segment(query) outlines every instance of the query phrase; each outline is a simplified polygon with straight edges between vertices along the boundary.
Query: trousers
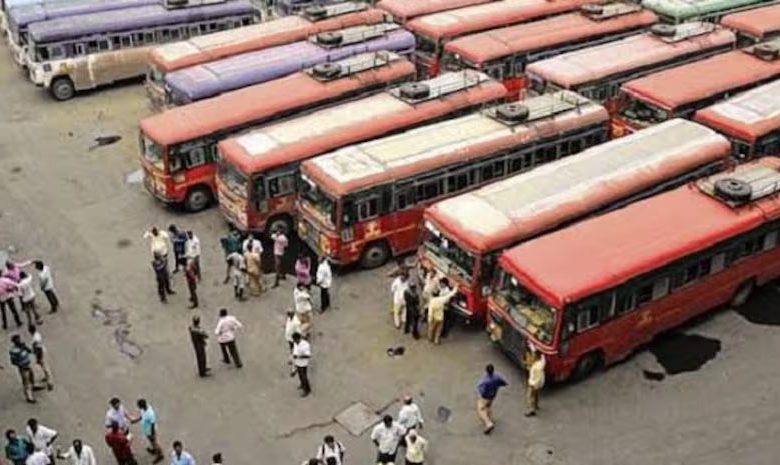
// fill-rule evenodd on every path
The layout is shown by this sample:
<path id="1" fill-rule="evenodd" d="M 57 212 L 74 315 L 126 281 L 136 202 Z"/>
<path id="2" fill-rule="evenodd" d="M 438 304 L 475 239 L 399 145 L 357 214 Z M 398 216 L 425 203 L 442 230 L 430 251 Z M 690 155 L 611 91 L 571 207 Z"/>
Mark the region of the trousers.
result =
<path id="1" fill-rule="evenodd" d="M 235 340 L 227 342 L 220 343 L 221 353 L 222 351 L 223 362 L 227 364 L 231 363 L 231 357 L 233 362 L 237 368 L 241 368 L 242 364 L 237 346 Z"/>

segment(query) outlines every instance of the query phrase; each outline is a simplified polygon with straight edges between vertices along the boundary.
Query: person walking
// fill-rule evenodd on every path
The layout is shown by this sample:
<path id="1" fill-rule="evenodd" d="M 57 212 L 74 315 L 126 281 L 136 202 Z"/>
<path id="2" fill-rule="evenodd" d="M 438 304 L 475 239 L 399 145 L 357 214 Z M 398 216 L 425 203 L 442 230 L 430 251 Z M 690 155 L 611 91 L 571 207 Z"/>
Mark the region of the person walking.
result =
<path id="1" fill-rule="evenodd" d="M 206 332 L 200 326 L 200 316 L 192 316 L 192 323 L 189 328 L 189 331 L 196 358 L 196 362 L 198 370 L 198 375 L 201 377 L 209 376 L 210 370 L 207 365 L 207 359 L 206 348 L 208 336 Z"/>
<path id="2" fill-rule="evenodd" d="M 261 294 L 263 292 L 262 275 L 262 261 L 261 252 L 259 252 L 257 247 L 253 247 L 251 242 L 245 247 L 244 258 L 246 265 L 246 272 L 248 280 L 248 286 L 251 293 L 256 296 Z M 260 246 L 260 250 L 262 250 L 262 246 Z"/>
<path id="3" fill-rule="evenodd" d="M 302 252 L 299 253 L 294 266 L 296 277 L 298 283 L 302 283 L 308 287 L 311 283 L 311 259 Z"/>
<path id="4" fill-rule="evenodd" d="M 496 374 L 493 364 L 488 364 L 485 369 L 485 373 L 480 380 L 477 386 L 477 391 L 479 396 L 477 404 L 477 414 L 484 424 L 484 434 L 489 434 L 493 431 L 495 424 L 492 418 L 492 405 L 497 395 L 500 388 L 509 385 L 500 375 Z"/>
<path id="5" fill-rule="evenodd" d="M 311 295 L 309 290 L 309 286 L 299 281 L 293 291 L 293 299 L 296 313 L 307 333 L 310 331 L 312 322 L 312 314 L 313 304 Z"/>
<path id="6" fill-rule="evenodd" d="M 132 439 L 132 435 L 123 430 L 117 422 L 111 422 L 105 435 L 105 442 L 112 451 L 118 465 L 138 465 L 132 449 L 131 443 Z"/>
<path id="7" fill-rule="evenodd" d="M 65 460 L 69 460 L 71 465 L 96 465 L 96 462 L 93 449 L 88 445 L 84 444 L 81 439 L 74 439 L 70 448 L 64 453 L 58 450 L 57 453 L 57 457 Z"/>
<path id="8" fill-rule="evenodd" d="M 59 308 L 59 300 L 55 291 L 53 279 L 50 267 L 39 260 L 33 262 L 38 274 L 38 278 L 41 291 L 42 290 L 48 301 L 50 306 L 50 313 L 56 313 Z"/>
<path id="9" fill-rule="evenodd" d="M 35 293 L 33 288 L 32 277 L 23 271 L 20 274 L 20 280 L 17 285 L 20 293 L 21 306 L 27 318 L 28 325 L 33 324 L 33 316 L 34 318 L 34 322 L 39 325 L 43 323 L 42 318 L 38 312 L 35 301 Z"/>
<path id="10" fill-rule="evenodd" d="M 419 434 L 415 429 L 412 429 L 407 431 L 404 441 L 406 450 L 405 457 L 405 465 L 424 465 L 424 459 L 428 444 L 427 440 L 421 436 Z"/>
<path id="11" fill-rule="evenodd" d="M 36 364 L 40 367 L 43 374 L 43 382 L 45 383 L 47 390 L 51 391 L 54 387 L 53 380 L 53 376 L 48 361 L 48 352 L 44 345 L 42 335 L 35 325 L 28 325 L 28 331 L 31 337 L 32 350 L 35 357 Z"/>
<path id="12" fill-rule="evenodd" d="M 545 376 L 546 360 L 543 354 L 532 348 L 531 352 L 532 362 L 528 371 L 527 394 L 527 410 L 524 416 L 529 417 L 535 416 L 539 406 L 539 398 L 540 392 L 544 386 L 545 382 Z"/>
<path id="13" fill-rule="evenodd" d="M 311 392 L 311 388 L 308 376 L 308 368 L 311 358 L 311 347 L 308 341 L 303 339 L 300 333 L 293 333 L 293 339 L 292 358 L 300 383 L 299 388 L 301 391 L 301 397 L 307 397 Z"/>
<path id="14" fill-rule="evenodd" d="M 316 283 L 320 290 L 320 313 L 324 312 L 330 308 L 330 289 L 332 286 L 332 272 L 329 259 L 325 256 L 321 256 L 318 265 L 316 272 Z"/>
<path id="15" fill-rule="evenodd" d="M 189 299 L 190 303 L 189 308 L 193 309 L 198 307 L 199 303 L 197 292 L 198 279 L 197 267 L 193 258 L 187 258 L 184 271 L 189 293 Z"/>
<path id="16" fill-rule="evenodd" d="M 231 359 L 237 368 L 241 368 L 242 364 L 236 342 L 236 334 L 243 326 L 241 322 L 235 317 L 228 314 L 227 308 L 222 308 L 219 312 L 219 319 L 216 326 L 215 332 L 217 340 L 220 345 L 222 355 L 222 359 L 225 364 L 231 364 Z"/>
<path id="17" fill-rule="evenodd" d="M 258 233 L 249 233 L 242 244 L 242 251 L 250 250 L 259 254 L 262 255 L 264 249 Z"/>
<path id="18" fill-rule="evenodd" d="M 155 254 L 151 264 L 153 271 L 154 269 L 158 295 L 161 303 L 167 303 L 167 296 L 175 294 L 171 287 L 170 275 L 168 269 L 167 260 L 163 254 Z"/>
<path id="19" fill-rule="evenodd" d="M 285 280 L 286 278 L 282 269 L 282 262 L 287 248 L 289 244 L 288 238 L 284 233 L 284 229 L 279 225 L 273 233 L 271 237 L 273 244 L 275 278 L 274 287 L 278 287 L 280 280 Z"/>
<path id="20" fill-rule="evenodd" d="M 234 289 L 234 297 L 239 301 L 244 300 L 244 296 L 246 281 L 246 262 L 242 253 L 236 252 L 232 252 L 226 257 L 227 269 L 227 274 L 225 283 L 231 282 Z"/>
<path id="21" fill-rule="evenodd" d="M 186 263 L 186 244 L 189 239 L 185 231 L 180 230 L 175 225 L 171 224 L 168 228 L 168 230 L 174 253 L 174 267 L 173 274 L 177 273 L 180 269 L 183 269 Z"/>
<path id="22" fill-rule="evenodd" d="M 27 423 L 27 427 L 26 432 L 36 452 L 44 452 L 48 457 L 52 465 L 56 464 L 54 455 L 53 444 L 58 437 L 57 431 L 42 425 L 34 418 L 30 418 Z"/>
<path id="23" fill-rule="evenodd" d="M 29 456 L 28 456 L 25 462 L 25 465 L 53 465 L 52 459 L 42 451 L 35 451 Z"/>
<path id="24" fill-rule="evenodd" d="M 187 258 L 192 259 L 195 263 L 196 275 L 199 283 L 201 280 L 201 269 L 200 264 L 201 248 L 200 239 L 190 230 L 187 231 L 186 254 Z"/>
<path id="25" fill-rule="evenodd" d="M 340 441 L 336 441 L 332 435 L 326 435 L 323 440 L 323 442 L 317 450 L 316 458 L 321 461 L 323 465 L 343 465 L 346 449 Z"/>
<path id="26" fill-rule="evenodd" d="M 25 465 L 26 460 L 34 449 L 31 441 L 26 437 L 17 435 L 16 431 L 12 429 L 7 429 L 5 435 L 7 442 L 4 450 L 6 459 L 13 465 Z"/>
<path id="27" fill-rule="evenodd" d="M 398 422 L 405 430 L 416 429 L 422 429 L 424 424 L 423 416 L 419 407 L 413 400 L 412 396 L 406 395 L 403 400 L 403 404 L 399 411 L 398 418 Z"/>
<path id="28" fill-rule="evenodd" d="M 181 441 L 175 440 L 172 445 L 173 449 L 171 456 L 171 460 L 170 465 L 196 465 L 195 461 L 191 454 L 184 450 L 183 445 Z"/>
<path id="29" fill-rule="evenodd" d="M 427 311 L 429 302 L 433 295 L 439 288 L 439 278 L 438 274 L 435 270 L 432 269 L 423 271 L 424 277 L 423 289 L 421 294 L 423 314 L 420 316 L 427 320 Z"/>
<path id="30" fill-rule="evenodd" d="M 159 256 L 165 260 L 166 269 L 168 265 L 169 243 L 171 238 L 166 231 L 161 231 L 155 226 L 144 233 L 143 238 L 149 240 L 150 245 L 151 257 Z"/>
<path id="31" fill-rule="evenodd" d="M 288 365 L 294 366 L 292 362 L 292 352 L 294 344 L 293 335 L 297 333 L 305 337 L 305 335 L 302 330 L 302 326 L 298 317 L 294 311 L 289 308 L 286 313 L 284 332 L 285 339 L 288 344 L 288 348 L 290 356 L 288 360 Z M 291 372 L 291 376 L 295 376 L 298 372 L 293 368 Z"/>
<path id="32" fill-rule="evenodd" d="M 428 339 L 436 345 L 440 344 L 440 340 L 444 322 L 446 307 L 451 299 L 457 294 L 457 288 L 454 288 L 443 294 L 440 290 L 435 290 L 428 304 Z"/>
<path id="33" fill-rule="evenodd" d="M 401 425 L 394 421 L 390 415 L 384 415 L 382 422 L 375 426 L 371 434 L 371 439 L 376 446 L 378 451 L 376 462 L 379 464 L 394 464 L 399 444 L 404 435 L 405 431 Z"/>
<path id="34" fill-rule="evenodd" d="M 137 400 L 137 406 L 139 410 L 139 414 L 133 419 L 132 423 L 140 422 L 140 427 L 142 434 L 148 439 L 149 446 L 146 450 L 155 457 L 153 463 L 155 464 L 160 462 L 164 459 L 164 455 L 158 441 L 158 433 L 156 413 L 152 407 L 144 398 Z"/>
<path id="35" fill-rule="evenodd" d="M 404 333 L 408 334 L 411 332 L 414 339 L 419 339 L 420 336 L 419 331 L 420 307 L 421 298 L 418 289 L 417 283 L 414 281 L 410 281 L 404 293 L 404 305 L 406 312 L 406 317 L 404 325 Z"/>
<path id="36" fill-rule="evenodd" d="M 28 403 L 36 403 L 33 393 L 34 383 L 34 374 L 32 368 L 32 351 L 22 340 L 20 335 L 16 334 L 11 337 L 11 348 L 9 352 L 11 364 L 17 367 L 21 381 L 25 398 Z"/>
<path id="37" fill-rule="evenodd" d="M 17 283 L 8 277 L 2 276 L 0 279 L 0 312 L 2 315 L 2 327 L 4 331 L 8 329 L 6 310 L 10 310 L 11 315 L 16 323 L 17 327 L 21 327 L 22 323 L 18 313 L 14 297 L 17 297 L 19 291 Z"/>
<path id="38" fill-rule="evenodd" d="M 392 307 L 392 312 L 395 328 L 400 329 L 406 318 L 405 300 L 404 296 L 408 286 L 408 273 L 405 269 L 395 278 L 391 285 Z"/>
<path id="39" fill-rule="evenodd" d="M 131 421 L 131 418 L 122 404 L 120 398 L 114 397 L 109 400 L 109 407 L 106 412 L 104 425 L 109 429 L 112 424 L 116 423 L 123 433 L 128 433 Z"/>

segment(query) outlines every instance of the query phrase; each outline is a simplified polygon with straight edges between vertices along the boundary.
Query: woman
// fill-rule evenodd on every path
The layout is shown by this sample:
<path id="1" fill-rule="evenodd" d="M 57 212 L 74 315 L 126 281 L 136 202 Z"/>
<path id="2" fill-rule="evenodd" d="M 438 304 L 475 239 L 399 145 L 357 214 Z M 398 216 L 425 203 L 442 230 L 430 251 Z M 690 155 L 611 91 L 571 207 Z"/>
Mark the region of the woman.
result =
<path id="1" fill-rule="evenodd" d="M 311 284 L 311 262 L 310 258 L 306 256 L 302 253 L 300 253 L 295 263 L 295 271 L 298 284 L 299 282 L 307 286 Z"/>

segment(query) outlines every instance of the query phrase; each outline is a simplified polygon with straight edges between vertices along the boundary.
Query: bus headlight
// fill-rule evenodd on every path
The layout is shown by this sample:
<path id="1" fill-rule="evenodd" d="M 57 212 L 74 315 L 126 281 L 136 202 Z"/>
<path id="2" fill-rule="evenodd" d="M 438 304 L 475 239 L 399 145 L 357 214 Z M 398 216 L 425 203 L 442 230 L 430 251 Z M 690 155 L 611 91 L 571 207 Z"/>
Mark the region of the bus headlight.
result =
<path id="1" fill-rule="evenodd" d="M 186 178 L 185 174 L 183 173 L 177 173 L 172 176 L 172 181 L 173 179 L 174 183 L 181 183 L 185 182 Z"/>

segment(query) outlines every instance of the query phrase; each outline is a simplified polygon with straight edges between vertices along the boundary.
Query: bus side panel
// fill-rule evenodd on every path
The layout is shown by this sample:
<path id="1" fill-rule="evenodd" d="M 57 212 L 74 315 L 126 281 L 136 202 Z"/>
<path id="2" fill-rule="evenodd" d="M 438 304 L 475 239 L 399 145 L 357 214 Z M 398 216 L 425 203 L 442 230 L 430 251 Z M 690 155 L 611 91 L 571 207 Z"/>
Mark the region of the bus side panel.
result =
<path id="1" fill-rule="evenodd" d="M 146 62 L 150 47 L 138 47 L 97 54 L 92 57 L 92 73 L 94 77 L 94 85 L 110 84 L 116 81 L 137 77 L 145 75 L 146 69 Z"/>
<path id="2" fill-rule="evenodd" d="M 393 231 L 388 238 L 390 243 L 391 248 L 395 254 L 400 254 L 415 250 L 418 248 L 422 240 L 423 231 L 421 226 L 422 224 L 423 208 L 416 207 L 390 215 L 394 224 L 392 225 Z"/>

